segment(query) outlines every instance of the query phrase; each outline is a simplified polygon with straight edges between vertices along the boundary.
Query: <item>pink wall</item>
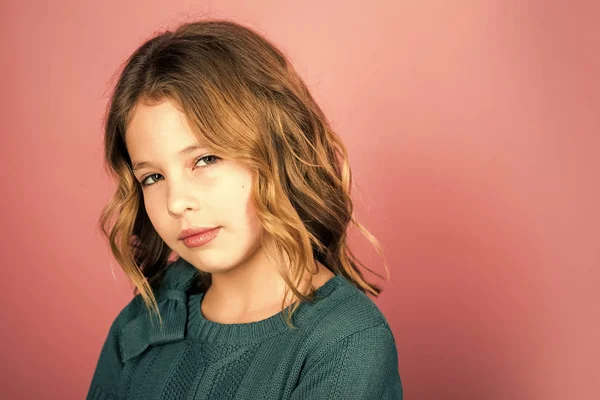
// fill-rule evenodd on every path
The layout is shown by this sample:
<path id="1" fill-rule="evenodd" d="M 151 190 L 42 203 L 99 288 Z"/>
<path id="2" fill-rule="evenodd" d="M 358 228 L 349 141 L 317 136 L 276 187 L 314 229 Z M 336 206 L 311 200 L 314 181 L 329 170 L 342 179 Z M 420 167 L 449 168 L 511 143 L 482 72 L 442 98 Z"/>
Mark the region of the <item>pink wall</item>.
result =
<path id="1" fill-rule="evenodd" d="M 377 302 L 390 322 L 397 340 L 406 399 L 600 399 L 598 291 L 600 259 L 600 178 L 598 8 L 558 2 L 450 1 L 278 1 L 109 1 L 97 2 L 66 1 L 2 2 L 0 30 L 3 144 L 0 148 L 2 187 L 2 372 L 0 397 L 8 399 L 83 399 L 110 323 L 130 297 L 130 288 L 94 226 L 112 187 L 101 170 L 101 119 L 111 75 L 137 45 L 156 28 L 168 26 L 186 17 L 229 17 L 260 29 L 289 53 L 348 146 L 355 173 L 358 218 L 384 243 L 393 279 Z M 373 268 L 384 271 L 374 251 L 353 235 L 359 254 Z"/>

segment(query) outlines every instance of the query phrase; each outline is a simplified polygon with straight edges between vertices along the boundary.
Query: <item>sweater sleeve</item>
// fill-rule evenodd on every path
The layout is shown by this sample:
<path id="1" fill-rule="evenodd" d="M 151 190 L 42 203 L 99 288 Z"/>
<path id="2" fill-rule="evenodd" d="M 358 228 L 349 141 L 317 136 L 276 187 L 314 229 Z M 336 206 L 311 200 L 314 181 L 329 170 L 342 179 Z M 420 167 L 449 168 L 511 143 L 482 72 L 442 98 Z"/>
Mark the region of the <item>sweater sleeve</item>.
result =
<path id="1" fill-rule="evenodd" d="M 298 385 L 294 390 L 291 397 L 292 400 L 310 399 L 319 400 L 339 399 L 352 400 L 403 400 L 403 390 L 398 368 L 398 357 L 396 345 L 392 332 L 387 324 L 379 324 L 356 332 L 334 343 L 324 350 L 314 362 L 306 365 L 306 369 L 301 375 Z"/>
<path id="2" fill-rule="evenodd" d="M 124 325 L 131 317 L 134 311 L 138 295 L 129 303 L 124 307 L 114 320 L 111 325 L 101 350 L 88 392 L 85 400 L 118 400 L 118 387 L 123 364 L 121 360 L 119 343 L 121 330 Z"/>

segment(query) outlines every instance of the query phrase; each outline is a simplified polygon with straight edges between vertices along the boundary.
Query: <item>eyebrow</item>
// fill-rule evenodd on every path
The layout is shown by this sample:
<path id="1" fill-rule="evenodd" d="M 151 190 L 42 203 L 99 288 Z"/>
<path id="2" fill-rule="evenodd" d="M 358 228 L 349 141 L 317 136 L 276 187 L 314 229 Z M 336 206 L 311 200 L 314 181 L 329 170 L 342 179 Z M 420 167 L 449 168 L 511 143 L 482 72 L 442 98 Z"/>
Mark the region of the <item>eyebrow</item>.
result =
<path id="1" fill-rule="evenodd" d="M 190 153 L 198 149 L 204 148 L 204 147 L 198 144 L 194 144 L 186 147 L 178 152 L 179 156 L 181 157 Z M 135 171 L 142 168 L 152 165 L 152 163 L 150 162 L 143 161 L 141 162 L 133 162 L 132 166 L 132 170 Z"/>

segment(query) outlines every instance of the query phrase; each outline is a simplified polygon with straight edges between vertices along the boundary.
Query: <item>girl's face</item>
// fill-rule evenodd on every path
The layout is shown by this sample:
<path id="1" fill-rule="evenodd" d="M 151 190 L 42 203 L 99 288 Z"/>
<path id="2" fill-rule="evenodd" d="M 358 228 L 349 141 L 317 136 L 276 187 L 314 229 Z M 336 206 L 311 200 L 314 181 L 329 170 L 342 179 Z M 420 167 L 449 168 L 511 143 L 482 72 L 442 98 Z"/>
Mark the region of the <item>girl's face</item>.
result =
<path id="1" fill-rule="evenodd" d="M 132 162 L 136 179 L 142 184 L 145 209 L 155 229 L 165 243 L 181 257 L 204 272 L 224 272 L 235 267 L 254 254 L 260 245 L 259 238 L 261 230 L 251 199 L 252 171 L 240 163 L 219 157 L 201 144 L 191 130 L 183 113 L 177 109 L 173 101 L 167 100 L 157 105 L 138 104 L 126 133 L 126 146 Z M 199 247 L 188 247 L 179 237 L 181 230 L 196 227 L 212 228 L 220 227 L 217 236 L 211 241 Z"/>

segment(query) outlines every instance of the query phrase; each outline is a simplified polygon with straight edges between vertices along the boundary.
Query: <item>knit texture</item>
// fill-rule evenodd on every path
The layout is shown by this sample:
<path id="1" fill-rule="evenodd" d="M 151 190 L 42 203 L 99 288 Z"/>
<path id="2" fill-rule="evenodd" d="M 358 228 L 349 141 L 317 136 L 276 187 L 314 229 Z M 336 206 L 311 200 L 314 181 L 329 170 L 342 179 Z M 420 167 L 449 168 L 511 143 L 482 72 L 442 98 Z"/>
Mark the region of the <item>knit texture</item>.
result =
<path id="1" fill-rule="evenodd" d="M 341 275 L 337 275 L 315 291 L 316 301 L 301 303 L 293 316 L 294 330 L 287 326 L 281 313 L 257 322 L 238 324 L 221 324 L 203 318 L 200 306 L 204 293 L 189 294 L 189 288 L 199 270 L 181 258 L 169 266 L 157 294 L 157 301 L 164 325 L 160 327 L 155 317 L 150 318 L 140 295 L 135 296 L 122 310 L 112 323 L 100 354 L 86 400 L 184 400 L 205 399 L 228 400 L 334 399 L 353 400 L 403 399 L 403 391 L 398 368 L 398 357 L 394 336 L 384 316 L 371 300 Z"/>

